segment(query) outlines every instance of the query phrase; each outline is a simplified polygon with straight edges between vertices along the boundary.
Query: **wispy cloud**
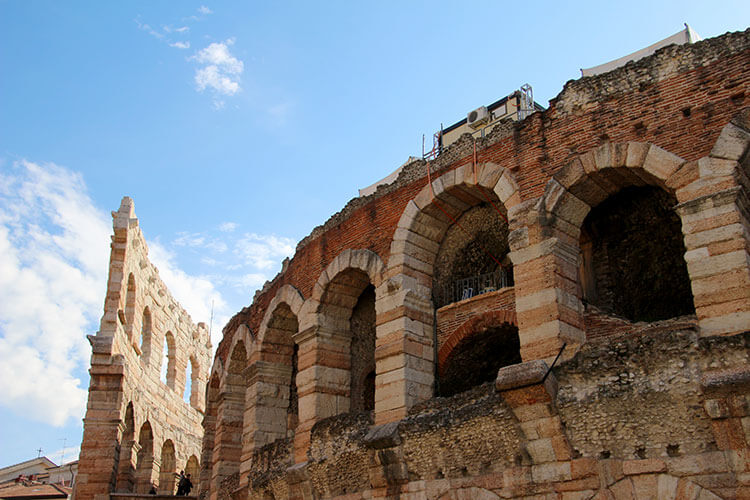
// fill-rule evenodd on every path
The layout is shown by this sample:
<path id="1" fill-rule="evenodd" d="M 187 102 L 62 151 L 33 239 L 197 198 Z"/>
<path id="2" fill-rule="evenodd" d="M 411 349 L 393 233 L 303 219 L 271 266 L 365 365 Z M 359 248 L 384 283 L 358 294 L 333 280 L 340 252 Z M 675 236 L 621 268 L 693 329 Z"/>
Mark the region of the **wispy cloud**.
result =
<path id="1" fill-rule="evenodd" d="M 142 23 L 138 17 L 134 20 L 138 27 L 138 28 L 146 32 L 150 35 L 158 39 L 162 39 L 166 36 L 155 29 L 150 25 L 145 23 Z"/>
<path id="2" fill-rule="evenodd" d="M 170 47 L 172 47 L 182 49 L 187 49 L 191 46 L 189 41 L 177 41 L 179 42 L 169 43 Z"/>
<path id="3" fill-rule="evenodd" d="M 219 225 L 219 230 L 222 232 L 233 232 L 238 226 L 238 224 L 234 222 L 224 222 Z"/>
<path id="4" fill-rule="evenodd" d="M 236 244 L 234 250 L 235 255 L 242 259 L 248 264 L 260 270 L 268 270 L 275 264 L 294 253 L 295 247 L 295 241 L 289 238 L 272 235 L 261 235 L 253 233 L 246 233 Z"/>
<path id="5" fill-rule="evenodd" d="M 215 42 L 200 50 L 192 58 L 201 66 L 196 69 L 194 79 L 199 92 L 209 89 L 216 95 L 232 96 L 240 90 L 240 77 L 244 70 L 244 63 L 232 55 L 229 47 L 235 43 L 231 38 L 223 42 Z"/>
<path id="6" fill-rule="evenodd" d="M 198 8 L 198 12 L 201 14 L 206 15 L 212 14 L 214 12 L 211 9 L 204 5 L 202 5 Z"/>

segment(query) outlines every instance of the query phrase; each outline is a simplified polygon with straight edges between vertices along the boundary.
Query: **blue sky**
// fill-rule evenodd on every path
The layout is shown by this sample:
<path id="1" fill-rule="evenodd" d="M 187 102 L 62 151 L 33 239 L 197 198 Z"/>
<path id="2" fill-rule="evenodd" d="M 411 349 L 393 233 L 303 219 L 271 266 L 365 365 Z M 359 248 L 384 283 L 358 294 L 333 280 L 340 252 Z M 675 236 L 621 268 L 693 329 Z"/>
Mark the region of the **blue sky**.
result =
<path id="1" fill-rule="evenodd" d="M 0 423 L 0 467 L 35 457 L 37 448 L 57 463 L 77 455 L 86 395 L 90 349 L 84 335 L 96 333 L 103 306 L 111 217 L 125 194 L 134 198 L 138 217 L 161 275 L 195 320 L 208 322 L 213 301 L 215 343 L 226 318 L 251 302 L 254 291 L 277 272 L 298 241 L 357 194 L 357 189 L 372 184 L 421 151 L 422 137 L 463 118 L 470 111 L 531 83 L 536 101 L 544 105 L 585 68 L 631 53 L 679 31 L 687 21 L 703 38 L 747 28 L 750 6 L 747 2 L 538 2 L 525 4 L 493 2 L 163 2 L 144 1 L 102 2 L 0 0 Z"/>

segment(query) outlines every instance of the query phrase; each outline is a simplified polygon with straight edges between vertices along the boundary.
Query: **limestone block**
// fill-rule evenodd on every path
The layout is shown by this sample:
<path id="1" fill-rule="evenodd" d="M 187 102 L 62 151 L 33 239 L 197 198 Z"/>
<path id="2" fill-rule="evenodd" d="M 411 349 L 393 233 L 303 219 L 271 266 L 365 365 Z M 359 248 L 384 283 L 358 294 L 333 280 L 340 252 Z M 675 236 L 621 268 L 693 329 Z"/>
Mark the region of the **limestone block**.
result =
<path id="1" fill-rule="evenodd" d="M 624 164 L 624 166 L 632 168 L 637 167 L 642 167 L 648 153 L 650 146 L 649 144 L 635 141 L 631 141 L 627 143 L 627 152 Z"/>
<path id="2" fill-rule="evenodd" d="M 747 269 L 750 265 L 747 252 L 742 250 L 711 256 L 700 261 L 695 261 L 687 262 L 688 272 L 691 279 L 697 279 L 738 269 Z M 707 235 L 698 236 L 694 241 L 704 245 L 714 237 L 726 237 L 737 232 L 742 228 L 730 227 L 725 231 L 720 231 L 709 236 Z M 698 244 L 691 244 L 689 248 L 695 248 Z"/>
<path id="3" fill-rule="evenodd" d="M 478 184 L 488 189 L 494 189 L 502 177 L 509 173 L 505 168 L 493 163 L 481 163 L 477 165 L 477 176 Z"/>
<path id="4" fill-rule="evenodd" d="M 717 335 L 725 335 L 747 331 L 750 324 L 750 311 L 738 311 L 733 313 L 729 313 L 718 317 L 708 317 L 699 320 L 699 325 L 701 332 L 701 336 L 705 337 Z"/>
<path id="5" fill-rule="evenodd" d="M 682 158 L 658 147 L 659 146 L 651 145 L 641 167 L 647 172 L 653 175 L 658 179 L 665 182 L 685 162 Z"/>
<path id="6" fill-rule="evenodd" d="M 570 462 L 552 462 L 539 465 L 533 465 L 531 468 L 532 479 L 537 483 L 549 482 L 566 481 L 571 479 L 570 466 Z"/>
<path id="7" fill-rule="evenodd" d="M 493 189 L 496 194 L 502 203 L 505 204 L 519 189 L 517 184 L 511 175 L 509 171 L 504 171 L 503 174 L 499 178 Z"/>
<path id="8" fill-rule="evenodd" d="M 555 453 L 550 439 L 547 438 L 529 441 L 526 445 L 526 449 L 530 456 L 534 464 L 541 464 L 556 461 Z"/>
<path id="9" fill-rule="evenodd" d="M 729 160 L 739 160 L 750 145 L 750 133 L 737 126 L 732 123 L 725 125 L 710 154 L 710 156 L 717 158 L 721 158 Z"/>
<path id="10" fill-rule="evenodd" d="M 698 160 L 698 169 L 700 178 L 732 176 L 738 167 L 737 161 L 711 157 L 704 157 Z"/>

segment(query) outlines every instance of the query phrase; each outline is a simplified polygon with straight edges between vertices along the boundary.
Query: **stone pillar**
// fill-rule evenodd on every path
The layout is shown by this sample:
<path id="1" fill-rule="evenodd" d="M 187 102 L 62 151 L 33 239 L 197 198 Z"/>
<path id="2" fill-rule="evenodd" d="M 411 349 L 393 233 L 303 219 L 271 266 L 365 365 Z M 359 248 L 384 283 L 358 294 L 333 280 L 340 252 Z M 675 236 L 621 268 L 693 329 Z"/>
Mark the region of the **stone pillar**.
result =
<path id="1" fill-rule="evenodd" d="M 702 196 L 679 204 L 677 210 L 681 218 L 686 250 L 685 258 L 691 283 L 696 312 L 702 336 L 735 334 L 746 331 L 750 322 L 750 223 L 749 206 L 746 192 L 739 186 Z M 705 158 L 698 162 L 716 163 L 715 159 Z"/>
<path id="2" fill-rule="evenodd" d="M 240 471 L 240 484 L 244 485 L 247 480 L 247 473 L 251 470 L 253 453 L 260 447 L 287 436 L 288 409 L 289 405 L 289 388 L 292 371 L 291 366 L 265 361 L 256 361 L 245 370 L 245 377 L 247 385 L 245 396 L 243 433 L 242 438 L 242 451 Z"/>
<path id="3" fill-rule="evenodd" d="M 568 343 L 567 353 L 571 354 L 585 341 L 578 278 L 578 230 L 570 224 L 543 211 L 543 207 L 533 207 L 528 203 L 516 205 L 511 212 L 511 225 L 516 227 L 509 236 L 511 250 L 510 257 L 514 266 L 516 309 L 519 331 L 521 357 L 525 361 L 542 359 L 551 362 L 558 353 L 563 343 Z"/>
<path id="4" fill-rule="evenodd" d="M 294 463 L 300 463 L 307 460 L 307 451 L 309 447 L 311 429 L 316 422 L 325 418 L 348 412 L 350 408 L 350 397 L 351 337 L 348 331 L 322 326 L 312 326 L 294 335 L 295 342 L 299 347 L 297 385 L 299 408 L 299 419 L 294 438 Z"/>
<path id="5" fill-rule="evenodd" d="M 495 385 L 517 418 L 521 429 L 527 440 L 525 446 L 533 465 L 531 474 L 534 475 L 533 467 L 549 464 L 558 463 L 562 472 L 565 468 L 565 464 L 571 459 L 572 450 L 565 434 L 554 402 L 557 392 L 557 382 L 553 374 L 546 375 L 549 368 L 544 361 L 538 360 L 505 367 L 499 370 Z M 559 479 L 570 480 L 568 476 Z M 549 466 L 554 470 L 555 466 L 551 465 Z"/>
<path id="6" fill-rule="evenodd" d="M 413 405 L 432 397 L 434 378 L 434 312 L 431 300 L 405 287 L 401 288 L 396 285 L 396 279 L 384 283 L 377 292 L 376 309 L 376 325 L 377 333 L 375 353 L 376 369 L 375 394 L 375 421 L 377 425 L 402 419 Z"/>
<path id="7" fill-rule="evenodd" d="M 243 423 L 242 410 L 244 403 L 243 395 L 235 392 L 223 392 L 219 398 L 217 416 L 217 426 L 214 439 L 214 461 L 211 482 L 212 499 L 220 490 L 221 482 L 227 477 L 239 472 L 239 468 L 242 452 L 242 444 L 241 440 Z"/>
<path id="8" fill-rule="evenodd" d="M 111 355 L 112 337 L 91 336 L 87 337 L 92 346 L 92 365 L 89 371 L 91 377 L 86 414 L 84 421 L 84 430 L 74 497 L 79 500 L 109 500 L 109 494 L 114 488 L 118 470 L 122 437 L 123 423 L 120 419 L 124 372 L 124 364 L 114 362 Z"/>

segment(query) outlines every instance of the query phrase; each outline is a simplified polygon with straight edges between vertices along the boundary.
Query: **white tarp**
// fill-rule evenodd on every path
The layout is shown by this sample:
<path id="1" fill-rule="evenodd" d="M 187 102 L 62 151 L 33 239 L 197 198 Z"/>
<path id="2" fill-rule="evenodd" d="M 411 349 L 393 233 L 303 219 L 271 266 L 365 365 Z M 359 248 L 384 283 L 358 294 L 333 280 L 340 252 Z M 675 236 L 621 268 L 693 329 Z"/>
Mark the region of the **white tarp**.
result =
<path id="1" fill-rule="evenodd" d="M 692 43 L 703 39 L 685 23 L 685 29 L 671 36 L 633 53 L 615 60 L 587 69 L 580 69 L 583 77 L 596 75 L 610 71 L 625 65 L 628 61 L 634 61 L 642 58 L 651 55 L 659 49 L 672 44 L 679 44 Z"/>

